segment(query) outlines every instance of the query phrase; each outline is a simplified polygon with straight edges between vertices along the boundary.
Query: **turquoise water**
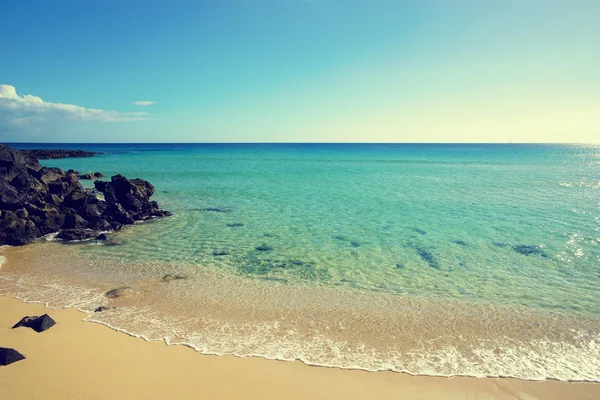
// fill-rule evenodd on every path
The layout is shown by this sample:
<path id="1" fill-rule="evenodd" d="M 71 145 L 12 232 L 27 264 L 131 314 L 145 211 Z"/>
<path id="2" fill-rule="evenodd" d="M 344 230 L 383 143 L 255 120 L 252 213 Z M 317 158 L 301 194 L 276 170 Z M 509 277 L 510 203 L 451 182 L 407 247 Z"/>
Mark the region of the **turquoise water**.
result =
<path id="1" fill-rule="evenodd" d="M 52 242 L 42 244 L 46 253 L 69 251 L 78 264 L 58 267 L 51 272 L 88 293 L 121 283 L 131 284 L 142 293 L 108 316 L 93 315 L 94 319 L 144 336 L 191 344 L 205 352 L 256 355 L 352 368 L 387 369 L 442 375 L 507 375 L 530 379 L 554 378 L 598 381 L 600 304 L 600 147 L 588 145 L 346 145 L 334 144 L 216 145 L 71 145 L 75 148 L 108 152 L 92 158 L 43 161 L 44 165 L 148 179 L 157 189 L 154 198 L 175 216 L 112 234 L 116 247 L 94 243 L 66 246 Z M 174 271 L 184 272 L 189 279 L 160 286 L 147 283 L 152 279 Z M 141 325 L 123 326 L 142 310 L 153 315 L 153 328 L 147 332 Z M 294 347 L 292 330 L 305 342 L 315 339 L 314 354 Z M 418 358 L 428 352 L 439 358 L 442 351 L 454 361 L 420 364 Z M 340 325 L 339 333 L 309 326 L 333 319 Z M 275 344 L 281 338 L 280 348 L 266 346 L 255 339 L 258 332 Z M 206 340 L 218 330 L 230 343 Z M 58 295 L 50 293 L 34 300 L 60 302 Z M 534 364 L 520 371 L 525 351 Z M 490 354 L 503 345 L 503 356 L 491 359 Z M 349 335 L 345 326 L 364 320 Z M 346 360 L 338 354 L 341 350 L 354 355 Z M 225 335 L 224 325 L 239 327 Z M 187 323 L 199 315 L 205 317 L 202 322 Z M 395 329 L 406 330 L 406 335 L 389 333 Z M 28 296 L 13 287 L 5 291 Z M 278 330 L 265 334 L 266 324 Z M 176 334 L 165 327 L 178 326 Z"/>

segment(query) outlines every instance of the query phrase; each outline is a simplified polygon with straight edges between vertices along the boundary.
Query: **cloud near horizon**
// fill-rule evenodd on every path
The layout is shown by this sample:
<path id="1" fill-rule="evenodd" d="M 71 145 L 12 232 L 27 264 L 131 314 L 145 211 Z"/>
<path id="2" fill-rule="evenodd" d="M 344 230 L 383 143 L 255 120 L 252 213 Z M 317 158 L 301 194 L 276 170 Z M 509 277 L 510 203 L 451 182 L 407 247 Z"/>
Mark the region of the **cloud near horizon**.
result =
<path id="1" fill-rule="evenodd" d="M 93 109 L 70 104 L 48 102 L 35 95 L 19 95 L 14 86 L 0 83 L 0 131 L 26 131 L 30 129 L 39 131 L 48 125 L 78 122 L 115 122 L 138 121 L 146 119 L 148 114 L 144 112 L 121 112 L 110 110 Z"/>
<path id="2" fill-rule="evenodd" d="M 154 102 L 152 101 L 137 101 L 132 104 L 139 106 L 149 106 L 154 104 Z"/>

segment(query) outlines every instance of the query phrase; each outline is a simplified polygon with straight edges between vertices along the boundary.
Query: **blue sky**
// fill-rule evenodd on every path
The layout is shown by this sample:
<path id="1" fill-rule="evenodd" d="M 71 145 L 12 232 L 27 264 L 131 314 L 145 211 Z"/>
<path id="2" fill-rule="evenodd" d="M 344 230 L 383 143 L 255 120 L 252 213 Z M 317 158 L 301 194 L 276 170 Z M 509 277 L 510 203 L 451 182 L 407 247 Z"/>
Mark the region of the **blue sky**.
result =
<path id="1" fill-rule="evenodd" d="M 319 142 L 600 142 L 600 1 L 491 0 L 487 1 L 289 0 L 141 1 L 57 1 L 4 1 L 0 5 L 0 141 L 117 142 Z"/>

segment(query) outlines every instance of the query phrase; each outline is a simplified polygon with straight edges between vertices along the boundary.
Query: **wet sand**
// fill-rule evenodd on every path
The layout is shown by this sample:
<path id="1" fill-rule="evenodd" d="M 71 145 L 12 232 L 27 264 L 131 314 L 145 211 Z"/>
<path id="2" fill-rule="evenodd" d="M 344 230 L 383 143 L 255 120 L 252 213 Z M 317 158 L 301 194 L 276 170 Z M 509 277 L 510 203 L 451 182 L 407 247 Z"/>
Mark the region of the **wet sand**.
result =
<path id="1" fill-rule="evenodd" d="M 445 378 L 418 376 L 389 372 L 371 372 L 312 367 L 299 362 L 272 361 L 259 358 L 238 358 L 230 356 L 206 356 L 182 346 L 168 346 L 162 341 L 148 342 L 113 330 L 98 324 L 83 322 L 84 314 L 73 309 L 50 310 L 39 304 L 26 304 L 12 298 L 0 296 L 0 346 L 15 348 L 28 358 L 6 367 L 0 367 L 0 392 L 5 399 L 113 399 L 117 398 L 138 399 L 163 399 L 167 398 L 188 399 L 331 399 L 336 398 L 357 399 L 600 399 L 600 383 L 573 383 L 553 381 L 537 382 L 497 378 Z M 48 312 L 58 323 L 50 330 L 39 334 L 28 328 L 11 329 L 12 325 L 26 315 L 40 315 Z"/>

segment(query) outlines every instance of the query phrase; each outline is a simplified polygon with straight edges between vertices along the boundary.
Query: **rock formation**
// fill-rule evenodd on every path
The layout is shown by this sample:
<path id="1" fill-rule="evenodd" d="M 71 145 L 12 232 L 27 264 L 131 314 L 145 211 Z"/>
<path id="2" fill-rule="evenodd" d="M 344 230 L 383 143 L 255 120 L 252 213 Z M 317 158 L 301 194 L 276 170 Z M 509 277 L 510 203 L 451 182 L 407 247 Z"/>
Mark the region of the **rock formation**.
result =
<path id="1" fill-rule="evenodd" d="M 53 159 L 72 158 L 91 157 L 97 154 L 102 154 L 97 152 L 92 152 L 80 150 L 61 150 L 39 149 L 33 149 L 31 150 L 23 150 L 21 151 L 31 158 L 42 159 Z"/>
<path id="2" fill-rule="evenodd" d="M 149 182 L 141 179 L 128 179 L 121 175 L 114 175 L 110 181 L 95 181 L 95 189 L 83 189 L 74 170 L 66 172 L 58 168 L 42 167 L 37 160 L 20 151 L 0 144 L 0 245 L 22 245 L 27 244 L 46 234 L 58 232 L 57 237 L 67 240 L 82 240 L 98 236 L 100 232 L 118 230 L 124 226 L 135 222 L 171 215 L 168 211 L 160 210 L 156 202 L 149 200 L 155 189 Z"/>

